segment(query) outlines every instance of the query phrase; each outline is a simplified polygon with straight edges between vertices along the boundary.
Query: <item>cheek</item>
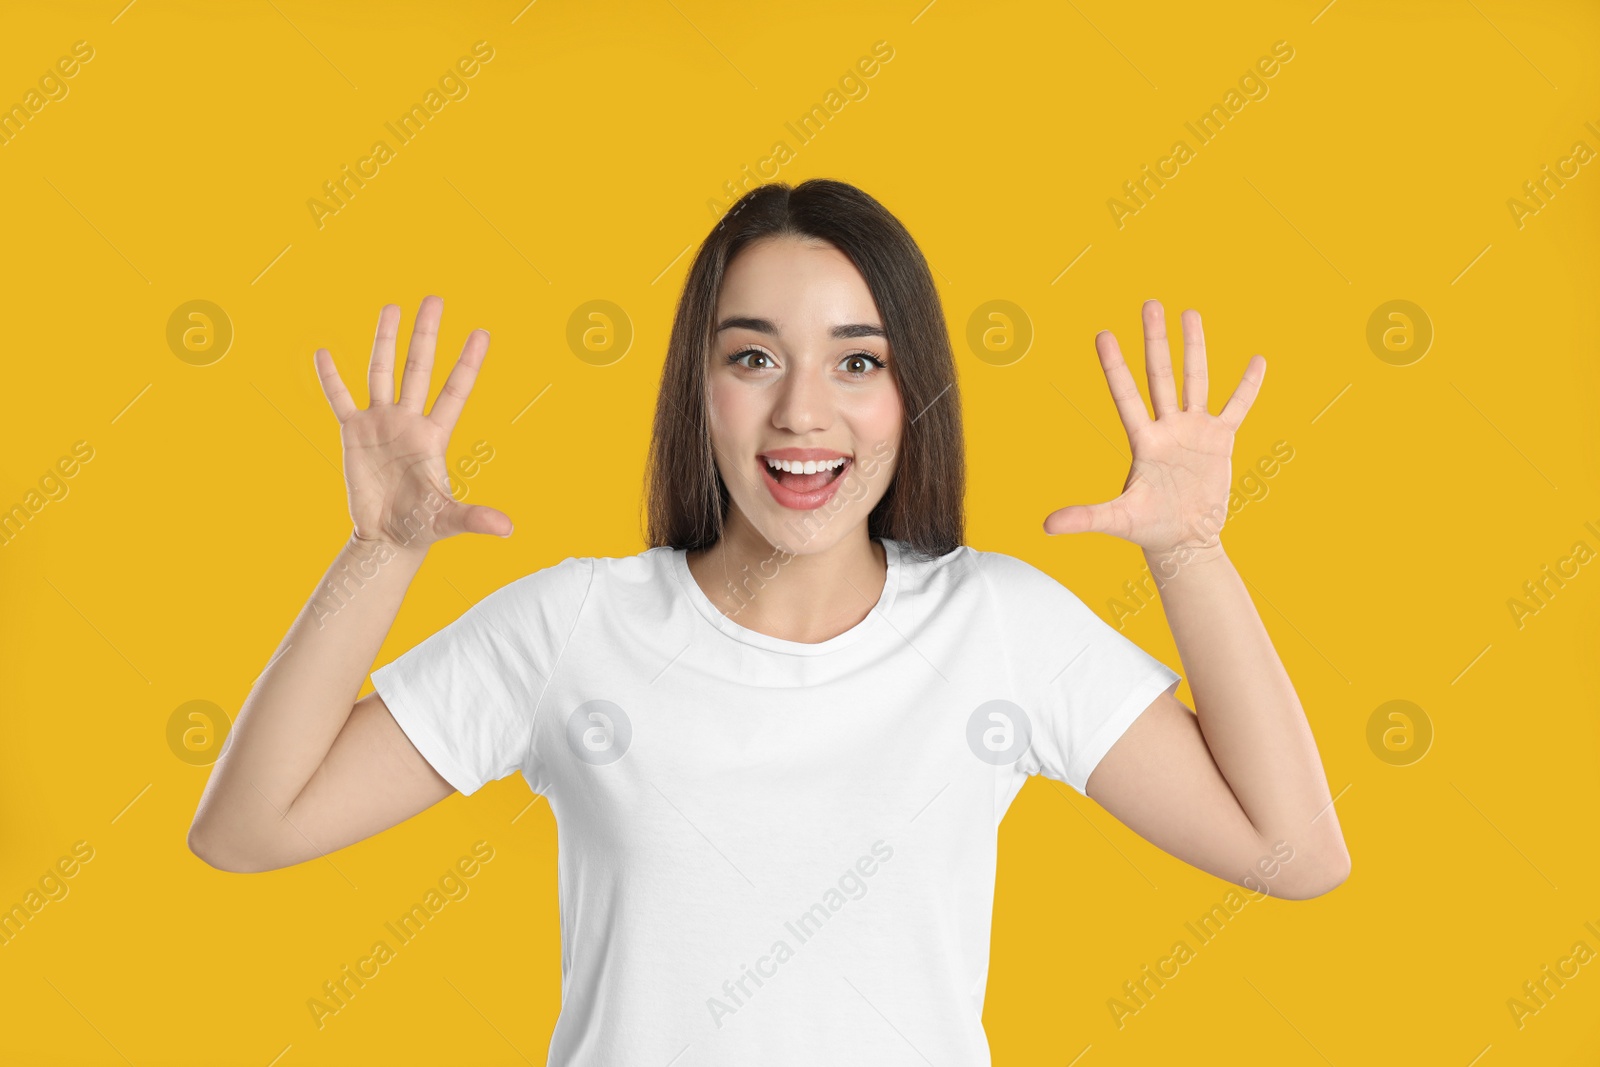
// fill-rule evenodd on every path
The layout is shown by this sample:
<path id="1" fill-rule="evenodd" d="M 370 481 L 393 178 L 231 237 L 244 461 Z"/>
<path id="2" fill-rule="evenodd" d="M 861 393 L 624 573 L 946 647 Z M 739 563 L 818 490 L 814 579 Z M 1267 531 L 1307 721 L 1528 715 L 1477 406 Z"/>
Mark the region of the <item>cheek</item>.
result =
<path id="1" fill-rule="evenodd" d="M 853 405 L 850 417 L 856 437 L 869 445 L 881 441 L 885 443 L 886 448 L 895 449 L 900 439 L 903 418 L 903 406 L 898 392 L 890 382 L 888 387 L 859 397 L 857 403 Z"/>
<path id="2" fill-rule="evenodd" d="M 719 437 L 740 433 L 754 421 L 759 419 L 758 401 L 753 391 L 725 377 L 713 378 L 709 388 L 710 420 L 713 435 Z"/>

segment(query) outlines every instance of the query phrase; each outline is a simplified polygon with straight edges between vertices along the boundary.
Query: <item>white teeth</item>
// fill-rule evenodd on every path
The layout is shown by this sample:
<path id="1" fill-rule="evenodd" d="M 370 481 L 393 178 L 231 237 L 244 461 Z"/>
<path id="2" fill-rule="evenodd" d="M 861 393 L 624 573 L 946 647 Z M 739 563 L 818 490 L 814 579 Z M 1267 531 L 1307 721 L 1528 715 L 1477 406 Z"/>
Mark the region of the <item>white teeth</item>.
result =
<path id="1" fill-rule="evenodd" d="M 813 460 L 801 461 L 779 460 L 769 458 L 765 461 L 772 469 L 795 473 L 813 474 L 819 471 L 831 470 L 841 466 L 846 462 L 847 457 L 840 457 L 832 460 L 817 461 Z"/>

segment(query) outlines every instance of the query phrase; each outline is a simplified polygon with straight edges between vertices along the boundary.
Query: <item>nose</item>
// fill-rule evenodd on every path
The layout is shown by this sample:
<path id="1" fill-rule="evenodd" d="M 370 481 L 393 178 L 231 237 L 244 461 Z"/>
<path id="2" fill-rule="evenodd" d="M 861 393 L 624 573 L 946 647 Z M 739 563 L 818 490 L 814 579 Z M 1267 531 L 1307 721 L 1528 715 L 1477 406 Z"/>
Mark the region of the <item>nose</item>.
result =
<path id="1" fill-rule="evenodd" d="M 799 369 L 784 376 L 777 389 L 772 415 L 773 425 L 799 435 L 829 427 L 832 415 L 832 398 L 825 370 L 816 361 L 801 360 L 798 364 Z"/>

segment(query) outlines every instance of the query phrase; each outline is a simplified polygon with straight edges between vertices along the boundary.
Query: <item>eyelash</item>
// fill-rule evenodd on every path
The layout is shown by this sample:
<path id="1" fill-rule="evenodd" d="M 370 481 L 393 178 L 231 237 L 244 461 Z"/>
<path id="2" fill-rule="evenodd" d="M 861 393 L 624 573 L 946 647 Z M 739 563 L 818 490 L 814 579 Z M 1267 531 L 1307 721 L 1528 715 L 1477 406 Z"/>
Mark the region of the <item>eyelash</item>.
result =
<path id="1" fill-rule="evenodd" d="M 727 363 L 731 365 L 737 365 L 744 356 L 752 354 L 759 354 L 770 358 L 770 354 L 756 348 L 748 347 L 730 354 L 727 358 Z M 840 362 L 855 357 L 860 357 L 876 365 L 877 369 L 885 369 L 887 364 L 871 353 L 863 351 L 856 351 L 843 356 Z M 853 378 L 865 378 L 871 372 L 849 372 Z M 765 368 L 745 368 L 755 370 Z"/>

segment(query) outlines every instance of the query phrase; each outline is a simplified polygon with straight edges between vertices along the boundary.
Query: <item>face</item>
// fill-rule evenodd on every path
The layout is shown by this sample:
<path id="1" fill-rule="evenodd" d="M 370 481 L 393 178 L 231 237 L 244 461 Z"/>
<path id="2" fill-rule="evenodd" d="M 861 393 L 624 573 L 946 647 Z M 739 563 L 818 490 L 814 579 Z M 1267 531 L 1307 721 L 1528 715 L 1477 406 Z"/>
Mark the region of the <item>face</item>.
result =
<path id="1" fill-rule="evenodd" d="M 709 361 L 710 424 L 715 460 L 732 502 L 729 524 L 745 522 L 776 548 L 796 555 L 822 552 L 856 533 L 890 485 L 900 450 L 903 405 L 890 368 L 893 359 L 874 300 L 863 278 L 848 258 L 832 244 L 786 237 L 761 240 L 743 249 L 727 269 L 719 297 Z"/>

